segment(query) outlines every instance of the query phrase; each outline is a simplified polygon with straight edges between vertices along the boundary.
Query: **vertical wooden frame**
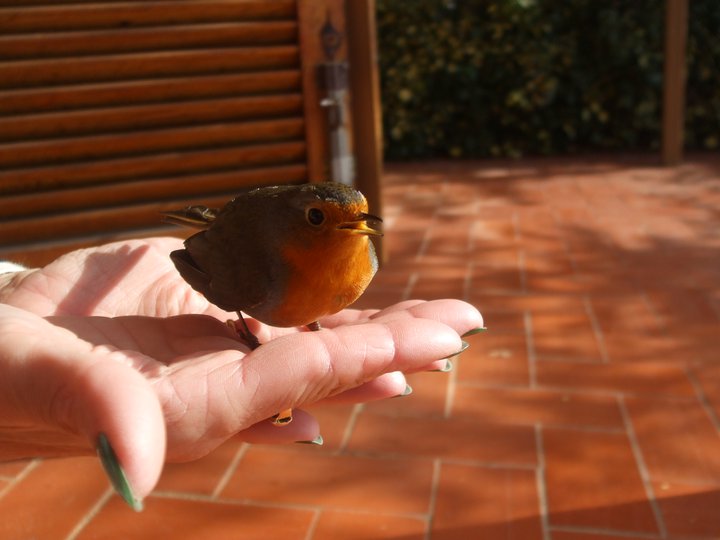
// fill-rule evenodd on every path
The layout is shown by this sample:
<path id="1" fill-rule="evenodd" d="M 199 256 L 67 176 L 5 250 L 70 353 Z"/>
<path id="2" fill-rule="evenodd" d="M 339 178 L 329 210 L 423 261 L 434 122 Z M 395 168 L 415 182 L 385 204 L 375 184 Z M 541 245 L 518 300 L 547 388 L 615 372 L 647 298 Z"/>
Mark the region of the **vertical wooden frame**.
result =
<path id="1" fill-rule="evenodd" d="M 686 50 L 688 19 L 688 0 L 666 0 L 665 29 L 665 47 L 663 93 L 662 152 L 663 162 L 668 165 L 676 164 L 682 160 L 684 136 L 684 118 L 685 96 L 686 66 Z"/>
<path id="2" fill-rule="evenodd" d="M 382 117 L 377 53 L 376 8 L 375 0 L 348 0 L 347 5 L 351 100 L 351 104 L 356 176 L 354 185 L 368 197 L 371 213 L 382 215 L 381 182 L 383 153 L 382 134 Z M 378 246 L 382 261 L 385 255 L 381 242 Z"/>
<path id="3" fill-rule="evenodd" d="M 302 82 L 307 152 L 308 182 L 321 182 L 329 179 L 329 149 L 327 111 L 319 104 L 325 96 L 319 77 L 318 66 L 328 60 L 325 56 L 320 33 L 323 26 L 329 19 L 332 24 L 342 35 L 346 36 L 344 0 L 298 0 L 298 18 L 300 49 L 300 54 L 302 61 Z M 343 39 L 334 59 L 340 62 L 347 61 L 348 50 L 347 39 Z"/>

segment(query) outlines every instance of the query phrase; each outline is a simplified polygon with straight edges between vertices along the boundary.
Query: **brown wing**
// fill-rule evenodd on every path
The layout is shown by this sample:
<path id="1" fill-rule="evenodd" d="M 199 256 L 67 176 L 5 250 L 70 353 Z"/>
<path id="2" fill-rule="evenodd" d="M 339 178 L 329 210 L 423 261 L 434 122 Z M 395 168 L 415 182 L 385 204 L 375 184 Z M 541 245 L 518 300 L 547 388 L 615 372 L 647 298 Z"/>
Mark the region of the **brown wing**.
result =
<path id="1" fill-rule="evenodd" d="M 214 221 L 219 213 L 218 209 L 209 208 L 204 206 L 189 206 L 183 209 L 174 211 L 161 212 L 164 222 L 201 229 L 207 229 Z"/>
<path id="2" fill-rule="evenodd" d="M 185 280 L 196 290 L 202 293 L 210 302 L 227 311 L 247 310 L 272 301 L 275 296 L 281 294 L 278 272 L 283 272 L 272 262 L 273 252 L 262 240 L 245 198 L 241 196 L 227 204 L 216 216 L 206 229 L 185 240 L 185 249 L 172 253 L 171 257 L 176 267 Z"/>
<path id="3" fill-rule="evenodd" d="M 201 269 L 190 255 L 186 249 L 181 249 L 170 252 L 170 257 L 179 273 L 188 284 L 195 290 L 201 293 L 207 297 L 206 291 L 209 291 L 211 279 L 209 275 Z"/>

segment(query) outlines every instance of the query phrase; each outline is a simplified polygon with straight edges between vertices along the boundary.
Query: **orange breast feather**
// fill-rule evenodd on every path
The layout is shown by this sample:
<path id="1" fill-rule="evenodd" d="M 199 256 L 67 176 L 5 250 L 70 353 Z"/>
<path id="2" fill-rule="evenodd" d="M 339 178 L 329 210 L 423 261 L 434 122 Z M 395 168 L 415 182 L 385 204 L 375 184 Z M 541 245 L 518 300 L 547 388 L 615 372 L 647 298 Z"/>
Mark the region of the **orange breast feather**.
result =
<path id="1" fill-rule="evenodd" d="M 353 302 L 362 294 L 374 275 L 377 265 L 370 241 L 366 236 L 349 234 L 339 231 L 328 241 L 316 244 L 309 249 L 299 249 L 295 247 L 287 247 L 283 252 L 284 257 L 291 267 L 284 303 L 276 312 L 272 324 L 280 326 L 297 326 L 309 324 L 324 316 L 338 312 Z"/>

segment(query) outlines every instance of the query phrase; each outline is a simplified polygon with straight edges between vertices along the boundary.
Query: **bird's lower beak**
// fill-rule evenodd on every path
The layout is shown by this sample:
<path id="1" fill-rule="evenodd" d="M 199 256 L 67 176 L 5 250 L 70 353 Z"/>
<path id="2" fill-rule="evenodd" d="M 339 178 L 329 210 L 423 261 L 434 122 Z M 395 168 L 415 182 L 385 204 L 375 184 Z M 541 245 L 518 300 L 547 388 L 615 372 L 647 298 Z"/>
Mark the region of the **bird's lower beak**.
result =
<path id="1" fill-rule="evenodd" d="M 372 236 L 383 236 L 383 232 L 368 225 L 368 221 L 372 221 L 382 223 L 382 219 L 380 217 L 369 214 L 363 213 L 358 216 L 358 219 L 342 223 L 338 227 L 338 229 L 342 229 L 354 234 L 360 234 Z"/>

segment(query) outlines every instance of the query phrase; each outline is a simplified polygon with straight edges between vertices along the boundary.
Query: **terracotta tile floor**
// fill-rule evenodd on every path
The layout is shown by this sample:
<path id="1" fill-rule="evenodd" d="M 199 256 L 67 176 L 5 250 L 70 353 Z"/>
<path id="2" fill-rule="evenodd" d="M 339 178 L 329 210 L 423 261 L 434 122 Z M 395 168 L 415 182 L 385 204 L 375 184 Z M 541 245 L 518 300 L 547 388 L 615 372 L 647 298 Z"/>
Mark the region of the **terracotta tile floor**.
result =
<path id="1" fill-rule="evenodd" d="M 489 332 L 470 338 L 471 346 L 449 373 L 427 373 L 411 376 L 412 396 L 357 407 L 339 406 L 317 409 L 326 443 L 322 448 L 297 445 L 278 447 L 248 446 L 233 440 L 197 463 L 169 466 L 143 514 L 134 514 L 111 493 L 94 458 L 0 464 L 0 539 L 184 538 L 191 539 L 514 539 L 518 540 L 701 539 L 720 538 L 720 159 L 698 157 L 677 168 L 662 168 L 647 159 L 529 160 L 506 162 L 402 164 L 387 167 L 385 192 L 386 244 L 389 261 L 361 301 L 363 306 L 381 306 L 406 298 L 462 297 L 483 310 Z"/>

